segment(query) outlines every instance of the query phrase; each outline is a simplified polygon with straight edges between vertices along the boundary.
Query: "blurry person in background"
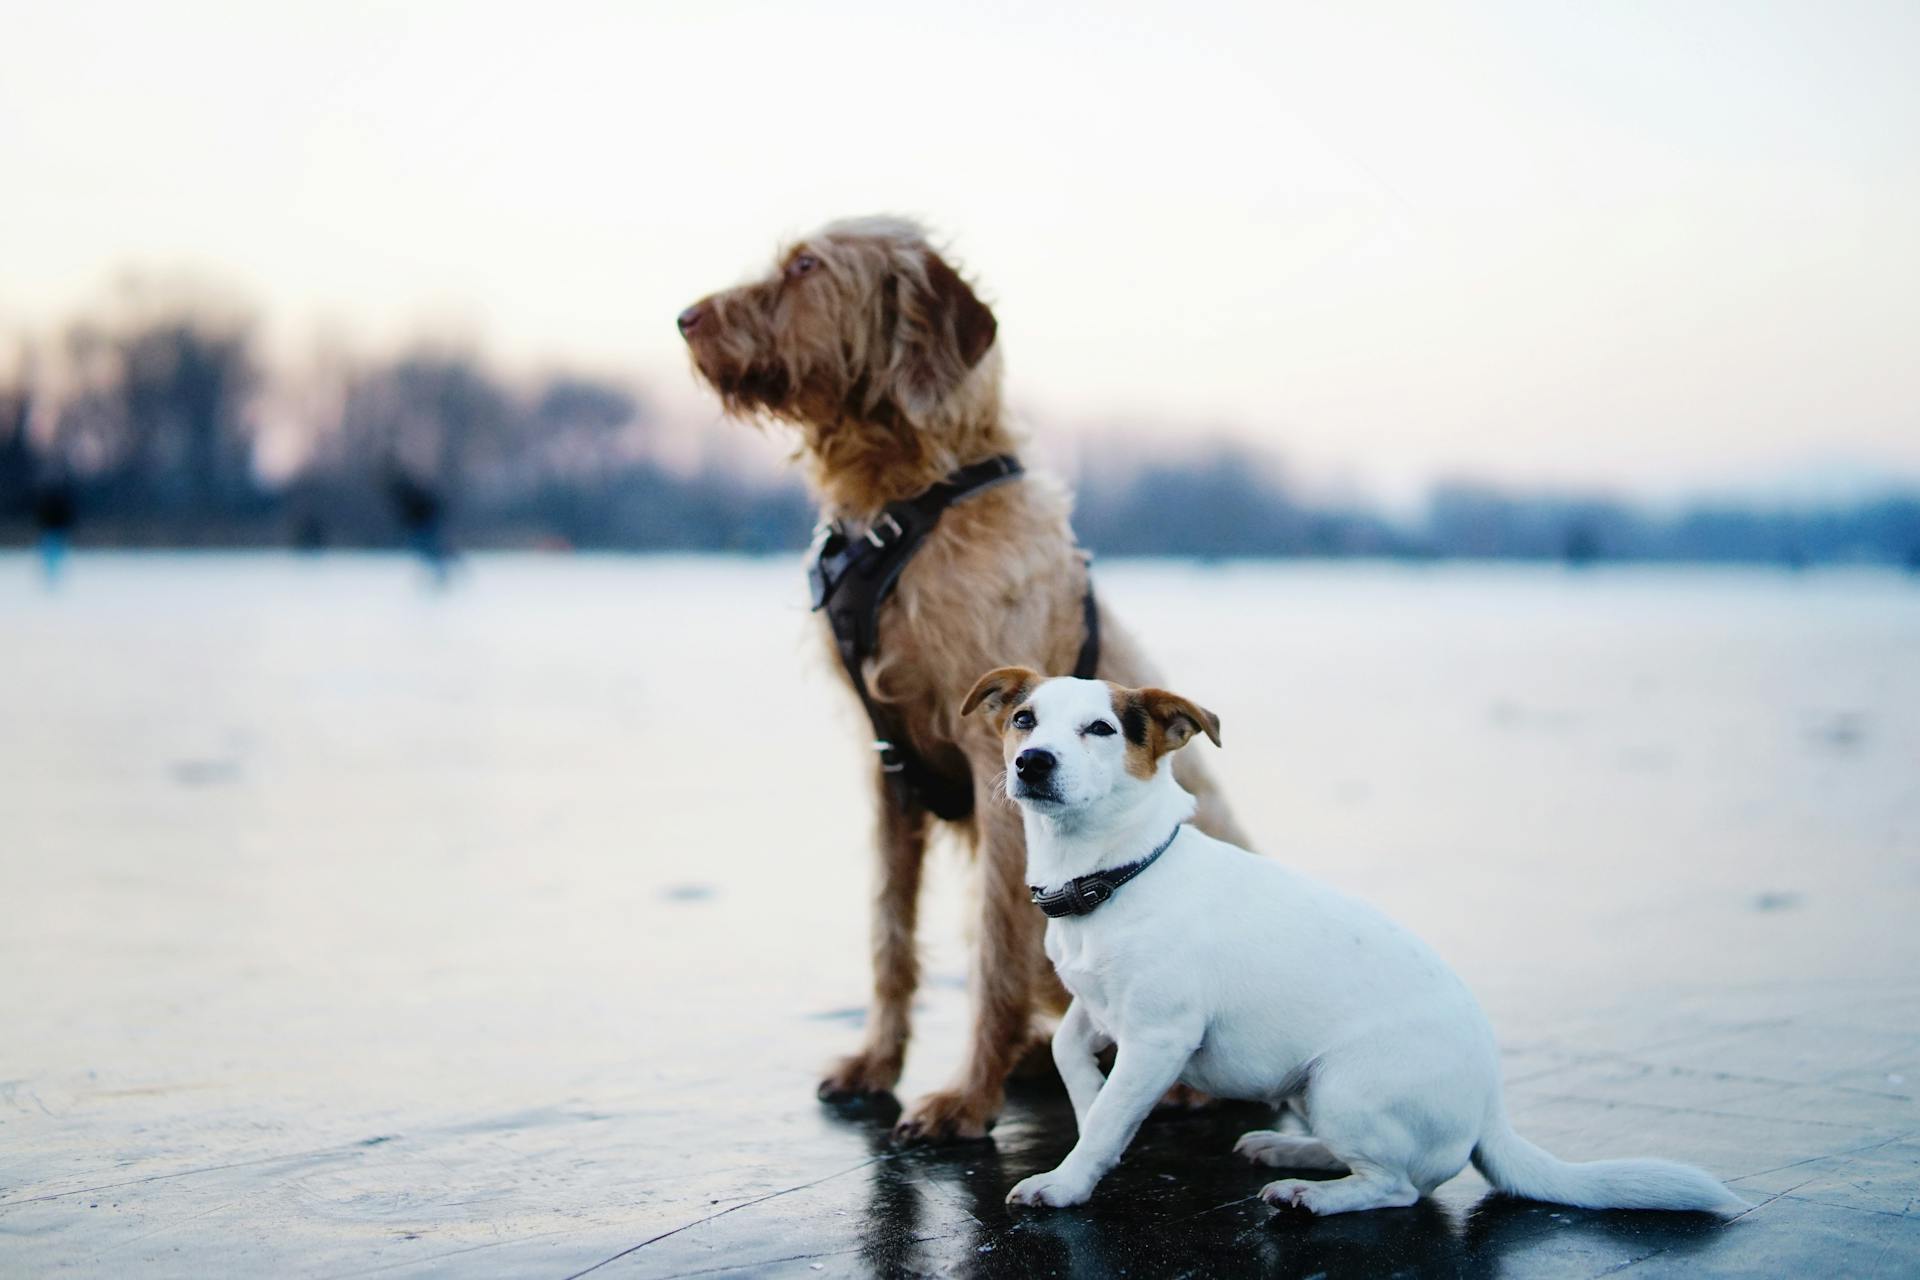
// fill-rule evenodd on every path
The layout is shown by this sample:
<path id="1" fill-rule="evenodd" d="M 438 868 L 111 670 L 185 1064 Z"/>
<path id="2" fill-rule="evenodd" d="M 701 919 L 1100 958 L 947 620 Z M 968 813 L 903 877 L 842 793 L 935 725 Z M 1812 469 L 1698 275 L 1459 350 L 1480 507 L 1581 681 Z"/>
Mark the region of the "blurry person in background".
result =
<path id="1" fill-rule="evenodd" d="M 444 505 L 438 493 L 403 470 L 395 470 L 390 476 L 387 488 L 397 516 L 405 532 L 409 548 L 419 555 L 428 568 L 432 584 L 437 588 L 444 588 L 449 582 L 452 556 L 444 535 Z"/>
<path id="2" fill-rule="evenodd" d="M 56 477 L 37 486 L 32 501 L 33 521 L 38 534 L 37 543 L 44 581 L 50 586 L 57 585 L 62 573 L 71 533 L 77 518 L 77 510 L 71 483 L 65 477 Z"/>

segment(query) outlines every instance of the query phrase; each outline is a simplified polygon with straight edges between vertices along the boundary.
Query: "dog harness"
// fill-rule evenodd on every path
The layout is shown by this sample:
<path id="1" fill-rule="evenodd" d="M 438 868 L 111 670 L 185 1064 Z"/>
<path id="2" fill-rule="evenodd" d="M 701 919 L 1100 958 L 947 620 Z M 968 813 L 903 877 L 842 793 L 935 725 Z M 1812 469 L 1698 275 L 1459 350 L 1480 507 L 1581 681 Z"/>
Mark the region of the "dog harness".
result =
<path id="1" fill-rule="evenodd" d="M 933 770 L 911 747 L 899 719 L 873 697 L 863 675 L 863 663 L 878 652 L 879 610 L 896 585 L 900 575 L 948 507 L 1022 475 L 1021 463 L 1011 455 L 1001 455 L 961 468 L 917 496 L 886 505 L 865 532 L 853 534 L 838 520 L 820 522 L 810 554 L 809 575 L 814 611 L 824 610 L 841 660 L 872 725 L 881 768 L 899 799 L 922 806 L 946 821 L 969 818 L 975 806 L 970 770 L 954 775 Z M 1083 604 L 1085 636 L 1072 674 L 1092 679 L 1100 655 L 1096 604 L 1089 576 Z"/>
<path id="2" fill-rule="evenodd" d="M 1142 872 L 1162 855 L 1176 839 L 1183 824 L 1178 824 L 1167 838 L 1146 857 L 1122 866 L 1073 878 L 1059 889 L 1049 893 L 1039 886 L 1030 886 L 1031 900 L 1050 918 L 1087 915 L 1112 897 L 1119 888 Z"/>

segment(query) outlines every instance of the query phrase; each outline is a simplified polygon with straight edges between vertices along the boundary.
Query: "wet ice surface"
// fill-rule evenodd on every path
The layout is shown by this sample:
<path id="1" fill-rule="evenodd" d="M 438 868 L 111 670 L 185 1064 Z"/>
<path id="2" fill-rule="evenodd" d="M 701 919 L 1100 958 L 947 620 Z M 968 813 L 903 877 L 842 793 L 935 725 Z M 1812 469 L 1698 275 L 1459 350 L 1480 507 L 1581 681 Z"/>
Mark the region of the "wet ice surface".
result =
<path id="1" fill-rule="evenodd" d="M 1222 713 L 1227 747 L 1213 758 L 1264 850 L 1378 902 L 1431 940 L 1480 993 L 1501 1036 L 1516 1125 L 1563 1157 L 1658 1154 L 1704 1164 L 1761 1206 L 1728 1227 L 1673 1215 L 1586 1212 L 1490 1199 L 1471 1171 L 1421 1207 L 1318 1221 L 1274 1220 L 1252 1194 L 1270 1175 L 1227 1154 L 1258 1108 L 1159 1116 L 1086 1210 L 1009 1215 L 1003 1193 L 1071 1145 L 1071 1115 L 1053 1086 L 1018 1091 L 990 1144 L 899 1153 L 884 1148 L 885 1108 L 836 1112 L 813 1102 L 816 1069 L 857 1040 L 865 989 L 865 820 L 859 726 L 829 679 L 791 562 L 480 558 L 441 596 L 391 558 L 79 556 L 62 591 L 42 593 L 25 558 L 0 556 L 0 1274 L 266 1275 L 1132 1274 L 1914 1273 L 1920 1242 L 1920 583 L 1884 574 L 1100 565 L 1099 584 L 1182 689 Z M 928 972 L 903 1096 L 937 1086 L 958 1061 L 965 1028 L 962 865 L 948 850 L 929 889 Z"/>

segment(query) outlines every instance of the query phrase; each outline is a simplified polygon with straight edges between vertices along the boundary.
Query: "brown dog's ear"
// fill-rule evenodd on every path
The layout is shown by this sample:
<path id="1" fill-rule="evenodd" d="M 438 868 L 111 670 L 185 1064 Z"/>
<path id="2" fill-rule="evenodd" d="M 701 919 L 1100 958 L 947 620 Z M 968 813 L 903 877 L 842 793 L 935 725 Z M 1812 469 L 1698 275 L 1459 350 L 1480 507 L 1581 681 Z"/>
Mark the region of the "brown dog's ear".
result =
<path id="1" fill-rule="evenodd" d="M 1203 733 L 1217 748 L 1220 744 L 1220 723 L 1217 716 L 1185 697 L 1160 688 L 1144 688 L 1137 691 L 1140 703 L 1150 719 L 1155 738 L 1153 753 L 1155 757 L 1183 746 L 1198 733 Z"/>
<path id="2" fill-rule="evenodd" d="M 1043 679 L 1039 673 L 1025 667 L 1009 666 L 995 669 L 982 676 L 963 701 L 959 712 L 963 717 L 970 714 L 983 703 L 987 703 L 990 711 L 998 712 L 1014 704 Z"/>
<path id="3" fill-rule="evenodd" d="M 997 320 L 955 271 L 932 249 L 917 250 L 917 261 L 901 263 L 896 269 L 895 341 L 892 356 L 892 383 L 895 400 L 912 417 L 931 411 L 985 356 L 997 335 Z"/>

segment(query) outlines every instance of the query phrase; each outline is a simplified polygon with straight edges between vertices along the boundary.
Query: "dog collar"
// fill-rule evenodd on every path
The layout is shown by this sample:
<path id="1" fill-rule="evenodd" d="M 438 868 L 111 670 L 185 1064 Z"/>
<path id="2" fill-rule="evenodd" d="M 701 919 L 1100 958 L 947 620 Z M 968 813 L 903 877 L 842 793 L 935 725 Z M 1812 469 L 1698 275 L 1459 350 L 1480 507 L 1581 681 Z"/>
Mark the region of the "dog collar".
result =
<path id="1" fill-rule="evenodd" d="M 1060 889 L 1049 892 L 1038 886 L 1030 886 L 1031 900 L 1050 918 L 1087 915 L 1112 897 L 1119 888 L 1146 869 L 1170 847 L 1179 833 L 1182 824 L 1177 826 L 1161 844 L 1143 858 L 1116 868 L 1088 874 L 1068 880 Z"/>

